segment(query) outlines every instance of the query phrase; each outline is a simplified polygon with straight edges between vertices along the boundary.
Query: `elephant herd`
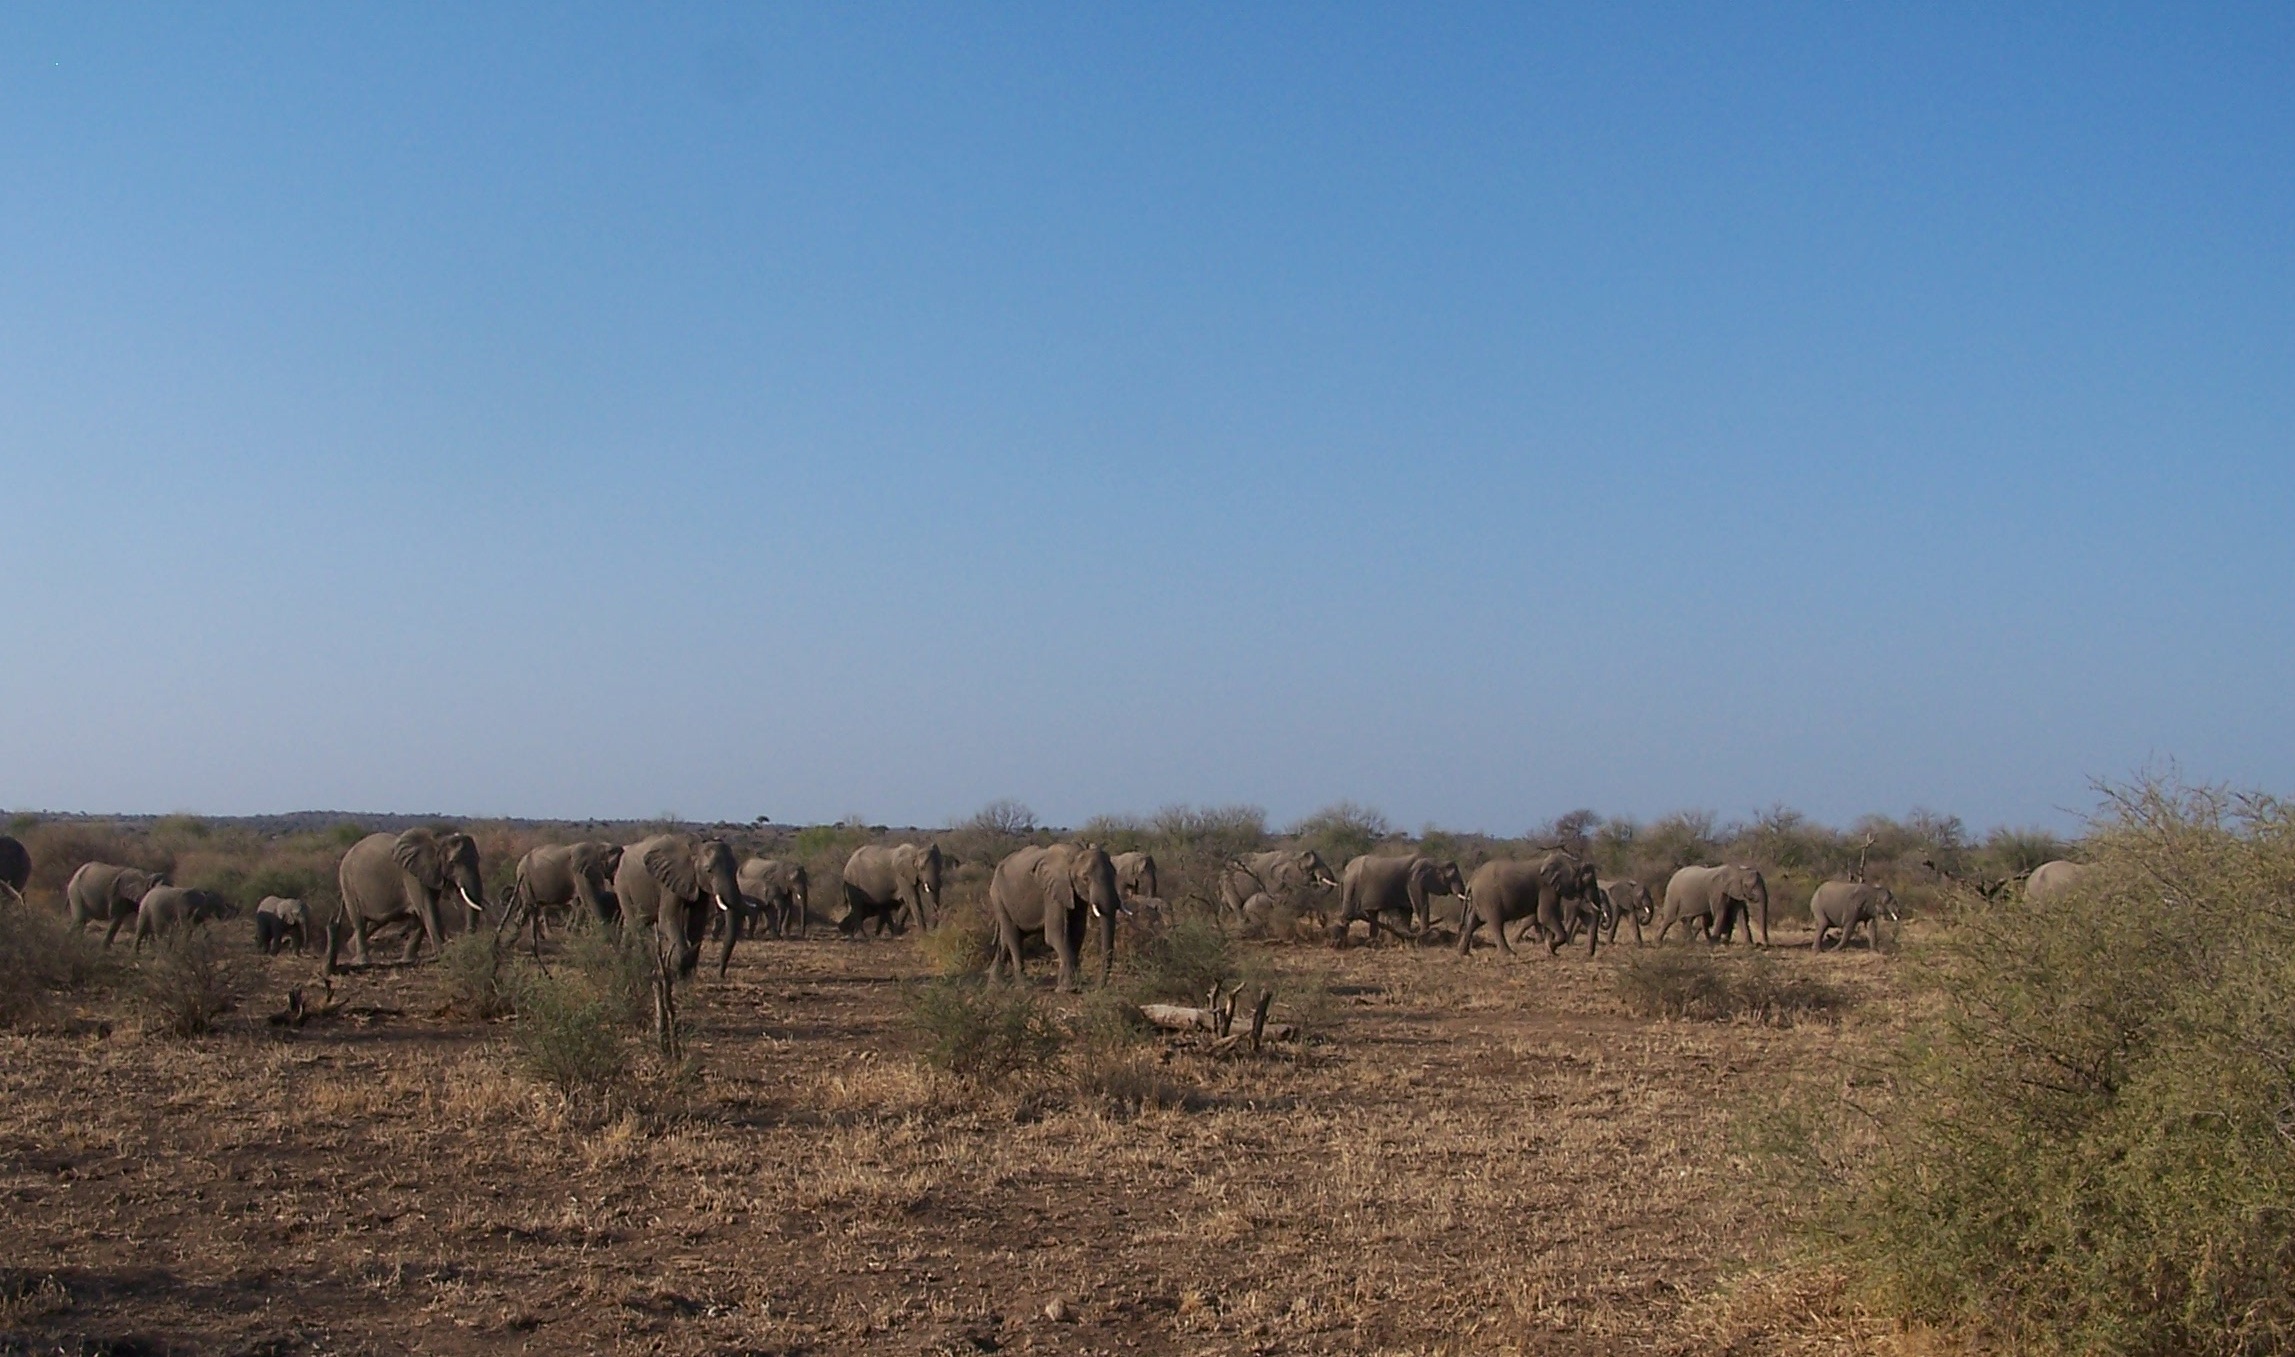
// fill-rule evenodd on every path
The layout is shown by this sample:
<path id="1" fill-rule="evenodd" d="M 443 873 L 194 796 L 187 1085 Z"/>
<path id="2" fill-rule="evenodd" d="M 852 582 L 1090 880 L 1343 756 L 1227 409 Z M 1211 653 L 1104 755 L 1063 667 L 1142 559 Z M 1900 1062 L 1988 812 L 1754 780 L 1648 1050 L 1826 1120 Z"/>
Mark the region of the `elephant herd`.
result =
<path id="1" fill-rule="evenodd" d="M 1358 855 L 1336 874 L 1313 848 L 1241 854 L 1224 862 L 1216 881 L 1220 907 L 1235 922 L 1264 927 L 1282 906 L 1316 916 L 1340 943 L 1356 921 L 1399 938 L 1426 940 L 1437 923 L 1455 926 L 1455 950 L 1465 955 L 1485 928 L 1505 953 L 1533 934 L 1552 955 L 1584 934 L 1589 955 L 1629 924 L 1638 946 L 1652 924 L 1660 944 L 1676 926 L 1711 941 L 1731 941 L 1738 926 L 1769 942 L 1770 888 L 1759 868 L 1747 865 L 1687 866 L 1672 874 L 1660 900 L 1639 880 L 1601 878 L 1593 864 L 1564 849 L 1482 863 L 1469 878 L 1454 862 L 1421 855 Z M 589 841 L 538 846 L 520 858 L 498 927 L 529 928 L 537 954 L 549 920 L 571 914 L 653 932 L 682 975 L 695 970 L 705 940 L 721 938 L 717 972 L 724 976 L 737 940 L 760 926 L 777 936 L 803 936 L 816 920 L 848 934 L 930 928 L 939 920 L 943 877 L 961 863 L 934 844 L 868 845 L 852 851 L 828 908 L 816 909 L 803 863 L 759 856 L 740 860 L 722 839 L 666 832 L 626 845 Z M 1088 932 L 1097 925 L 1103 983 L 1112 960 L 1117 917 L 1141 901 L 1161 905 L 1157 864 L 1144 852 L 1109 853 L 1090 843 L 1021 848 L 995 864 L 987 897 L 997 943 L 990 974 L 1020 973 L 1025 937 L 1038 934 L 1056 956 L 1059 988 L 1073 988 Z M 419 829 L 369 835 L 350 846 L 337 868 L 342 907 L 323 927 L 327 966 L 336 968 L 347 940 L 352 963 L 366 964 L 370 939 L 379 929 L 405 928 L 405 959 L 451 932 L 477 927 L 488 908 L 476 841 L 465 832 Z M 65 888 L 69 923 L 105 922 L 105 946 L 130 924 L 135 945 L 235 912 L 221 894 L 171 885 L 164 874 L 93 861 L 78 868 Z M 1875 883 L 1828 880 L 1812 896 L 1813 948 L 1846 947 L 1860 929 L 1900 918 L 1894 893 Z M 311 946 L 316 917 L 305 901 L 268 896 L 255 911 L 257 945 L 266 952 Z M 2026 898 L 2039 902 L 2075 886 L 2091 867 L 2055 860 L 2029 873 Z M 32 865 L 21 842 L 0 835 L 0 887 L 20 902 Z M 1336 919 L 1321 905 L 1336 890 Z"/>

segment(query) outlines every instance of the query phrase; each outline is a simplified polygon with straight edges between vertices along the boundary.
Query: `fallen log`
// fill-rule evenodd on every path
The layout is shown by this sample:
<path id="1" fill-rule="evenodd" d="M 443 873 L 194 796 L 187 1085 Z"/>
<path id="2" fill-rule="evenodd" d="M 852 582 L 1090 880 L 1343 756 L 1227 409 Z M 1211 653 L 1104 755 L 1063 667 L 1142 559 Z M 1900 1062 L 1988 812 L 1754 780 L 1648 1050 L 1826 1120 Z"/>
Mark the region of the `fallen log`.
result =
<path id="1" fill-rule="evenodd" d="M 1223 1053 L 1246 1039 L 1255 1050 L 1265 1041 L 1287 1042 L 1299 1040 L 1299 1029 L 1293 1024 L 1269 1022 L 1267 1016 L 1272 1000 L 1272 991 L 1264 991 L 1251 1013 L 1248 1036 L 1233 1031 L 1240 991 L 1222 995 L 1216 984 L 1205 1007 L 1156 1003 L 1139 1006 L 1140 1015 L 1146 1022 L 1160 1029 L 1179 1032 L 1204 1032 L 1216 1037 L 1215 1048 Z"/>

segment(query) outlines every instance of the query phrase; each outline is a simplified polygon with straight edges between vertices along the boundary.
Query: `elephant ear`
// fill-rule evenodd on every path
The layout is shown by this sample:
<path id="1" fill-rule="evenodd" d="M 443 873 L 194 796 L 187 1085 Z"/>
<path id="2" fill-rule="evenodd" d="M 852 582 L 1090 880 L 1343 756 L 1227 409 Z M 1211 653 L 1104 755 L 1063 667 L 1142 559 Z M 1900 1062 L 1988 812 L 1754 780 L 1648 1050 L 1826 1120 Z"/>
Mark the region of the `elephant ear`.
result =
<path id="1" fill-rule="evenodd" d="M 691 900 L 700 897 L 701 887 L 695 868 L 692 846 L 678 838 L 665 838 L 648 848 L 642 859 L 644 867 L 651 876 L 679 899 Z"/>
<path id="2" fill-rule="evenodd" d="M 616 874 L 625 852 L 624 845 L 608 845 L 600 856 L 604 874 L 609 878 Z"/>
<path id="3" fill-rule="evenodd" d="M 1064 913 L 1072 912 L 1078 902 L 1072 877 L 1073 865 L 1054 854 L 1046 853 L 1038 859 L 1035 870 L 1044 896 L 1047 910 L 1058 909 Z"/>
<path id="4" fill-rule="evenodd" d="M 420 830 L 409 830 L 399 836 L 392 850 L 393 860 L 427 889 L 436 890 L 443 889 L 445 883 L 438 842 L 430 833 Z"/>

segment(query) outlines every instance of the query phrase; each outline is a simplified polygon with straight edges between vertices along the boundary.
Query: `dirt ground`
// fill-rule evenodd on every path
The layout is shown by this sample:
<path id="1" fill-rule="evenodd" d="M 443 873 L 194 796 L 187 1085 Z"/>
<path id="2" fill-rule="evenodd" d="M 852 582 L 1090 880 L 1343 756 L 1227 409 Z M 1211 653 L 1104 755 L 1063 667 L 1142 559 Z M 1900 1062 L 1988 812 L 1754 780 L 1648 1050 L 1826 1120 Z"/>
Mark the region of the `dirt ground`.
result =
<path id="1" fill-rule="evenodd" d="M 518 1070 L 501 1028 L 434 1017 L 427 969 L 378 969 L 337 983 L 344 1001 L 404 1014 L 273 1029 L 262 1020 L 313 963 L 238 954 L 249 997 L 217 1033 L 188 1042 L 135 1031 L 0 1037 L 0 1352 L 1327 1353 L 1819 1352 L 1864 1350 L 1877 1341 L 1824 1276 L 1791 1265 L 1793 1246 L 1731 1136 L 1732 1116 L 1775 1095 L 1792 1067 L 1844 1039 L 1842 1025 L 1763 1026 L 1638 1020 L 1615 997 L 1614 969 L 1633 948 L 1557 958 L 1411 949 L 1267 947 L 1289 994 L 1318 993 L 1315 1040 L 1302 1052 L 1227 1059 L 1176 1048 L 1155 1067 L 1185 1101 L 1135 1110 L 1088 1094 L 1063 1070 L 983 1093 L 920 1067 L 900 994 L 926 967 L 910 942 L 821 939 L 744 945 L 728 981 L 703 980 L 690 1006 L 702 1079 L 681 1111 L 604 1122 L 576 1117 Z M 1897 1007 L 1891 957 L 1780 949 L 1779 964 L 1832 978 L 1859 997 L 1845 1027 L 1884 1020 Z"/>

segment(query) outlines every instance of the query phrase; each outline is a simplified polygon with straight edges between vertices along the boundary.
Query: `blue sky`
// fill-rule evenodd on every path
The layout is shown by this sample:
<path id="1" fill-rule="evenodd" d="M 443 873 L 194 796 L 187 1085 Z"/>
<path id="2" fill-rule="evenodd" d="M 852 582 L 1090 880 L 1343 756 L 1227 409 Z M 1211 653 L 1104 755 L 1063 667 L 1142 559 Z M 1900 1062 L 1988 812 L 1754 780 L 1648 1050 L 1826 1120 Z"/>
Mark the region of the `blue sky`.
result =
<path id="1" fill-rule="evenodd" d="M 1258 802 L 1280 821 L 1349 797 L 1396 819 L 1510 833 L 1581 804 L 1617 814 L 1794 805 L 1827 820 L 1929 805 L 1984 823 L 2070 824 L 2096 778 L 2171 759 L 2190 777 L 2286 790 L 2294 783 L 2295 16 L 2283 7 L 1613 7 L 219 7 L 212 10 L 26 5 L 0 11 L 0 549 L 12 610 L 0 686 L 0 805 L 228 814 L 300 808 L 938 822 L 1012 795 L 1055 822 L 1176 802 Z"/>

